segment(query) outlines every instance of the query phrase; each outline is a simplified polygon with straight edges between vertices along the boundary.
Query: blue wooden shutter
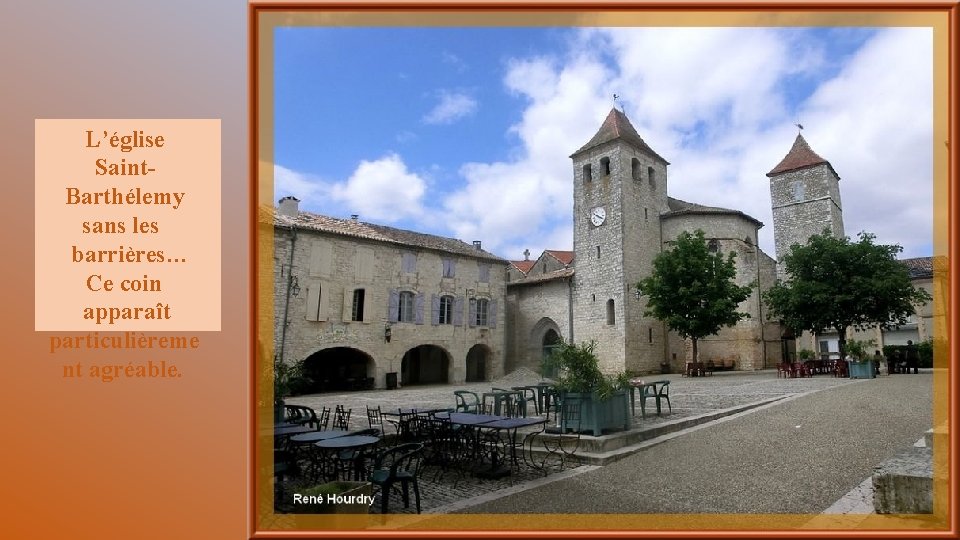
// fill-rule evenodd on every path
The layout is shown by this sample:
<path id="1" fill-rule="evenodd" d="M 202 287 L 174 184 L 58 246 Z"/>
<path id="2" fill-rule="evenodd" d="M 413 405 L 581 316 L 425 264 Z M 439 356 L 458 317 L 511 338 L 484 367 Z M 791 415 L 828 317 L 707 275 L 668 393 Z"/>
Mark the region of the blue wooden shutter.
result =
<path id="1" fill-rule="evenodd" d="M 431 324 L 435 326 L 439 325 L 440 313 L 440 303 L 441 301 L 439 295 L 433 294 L 431 300 Z"/>
<path id="2" fill-rule="evenodd" d="M 424 293 L 419 293 L 415 295 L 414 309 L 415 311 L 414 316 L 415 320 L 415 324 L 421 325 L 424 324 L 424 301 L 425 297 Z"/>
<path id="3" fill-rule="evenodd" d="M 470 298 L 469 301 L 468 326 L 472 327 L 476 326 L 477 309 L 476 304 L 476 298 Z"/>
<path id="4" fill-rule="evenodd" d="M 457 296 L 454 301 L 453 306 L 453 322 L 454 326 L 463 326 L 463 297 Z"/>
<path id="5" fill-rule="evenodd" d="M 488 303 L 488 326 L 491 328 L 496 328 L 497 318 L 497 300 L 490 300 Z"/>
<path id="6" fill-rule="evenodd" d="M 388 322 L 398 322 L 399 310 L 399 291 L 396 289 L 390 289 L 389 293 L 388 310 Z"/>

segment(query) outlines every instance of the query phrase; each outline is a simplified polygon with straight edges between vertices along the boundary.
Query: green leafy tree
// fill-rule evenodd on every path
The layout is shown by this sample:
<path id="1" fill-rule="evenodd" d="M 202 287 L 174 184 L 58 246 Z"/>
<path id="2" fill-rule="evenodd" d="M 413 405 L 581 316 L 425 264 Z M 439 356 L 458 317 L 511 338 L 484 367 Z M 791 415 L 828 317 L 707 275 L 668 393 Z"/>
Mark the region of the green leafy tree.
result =
<path id="1" fill-rule="evenodd" d="M 673 249 L 660 253 L 653 261 L 653 274 L 637 283 L 638 291 L 648 298 L 645 316 L 652 316 L 666 323 L 668 327 L 684 338 L 692 339 L 693 362 L 699 362 L 698 339 L 715 334 L 723 327 L 732 326 L 749 315 L 737 311 L 738 305 L 749 297 L 752 286 L 738 286 L 734 280 L 736 276 L 735 253 L 731 252 L 725 257 L 719 252 L 711 252 L 704 237 L 704 231 L 698 229 L 694 233 L 684 232 L 675 241 Z"/>
<path id="2" fill-rule="evenodd" d="M 823 234 L 812 236 L 806 245 L 794 244 L 782 260 L 788 277 L 786 282 L 778 282 L 763 295 L 771 309 L 770 318 L 779 318 L 782 323 L 796 332 L 807 330 L 817 334 L 831 329 L 838 333 L 841 359 L 846 357 L 846 330 L 851 327 L 861 329 L 873 326 L 888 328 L 904 324 L 914 312 L 914 306 L 932 300 L 928 293 L 912 284 L 906 268 L 896 260 L 896 254 L 903 250 L 899 245 L 878 245 L 874 243 L 875 235 L 861 231 L 855 243 L 846 237 L 836 239 L 826 229 Z"/>

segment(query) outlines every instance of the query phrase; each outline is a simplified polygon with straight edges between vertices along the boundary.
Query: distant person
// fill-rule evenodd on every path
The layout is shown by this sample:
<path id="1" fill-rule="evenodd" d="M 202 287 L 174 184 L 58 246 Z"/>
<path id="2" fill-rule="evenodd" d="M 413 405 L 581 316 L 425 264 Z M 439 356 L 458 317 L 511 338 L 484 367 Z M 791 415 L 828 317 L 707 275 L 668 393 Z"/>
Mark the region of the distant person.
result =
<path id="1" fill-rule="evenodd" d="M 876 350 L 873 360 L 875 375 L 880 375 L 880 366 L 883 360 L 883 356 L 882 356 L 880 351 Z"/>
<path id="2" fill-rule="evenodd" d="M 888 368 L 888 374 L 895 374 L 900 373 L 902 360 L 900 350 L 895 348 L 887 362 Z"/>
<path id="3" fill-rule="evenodd" d="M 912 340 L 908 340 L 906 353 L 907 371 L 908 373 L 911 368 L 914 374 L 918 374 L 919 360 L 919 353 L 916 345 L 913 344 Z"/>

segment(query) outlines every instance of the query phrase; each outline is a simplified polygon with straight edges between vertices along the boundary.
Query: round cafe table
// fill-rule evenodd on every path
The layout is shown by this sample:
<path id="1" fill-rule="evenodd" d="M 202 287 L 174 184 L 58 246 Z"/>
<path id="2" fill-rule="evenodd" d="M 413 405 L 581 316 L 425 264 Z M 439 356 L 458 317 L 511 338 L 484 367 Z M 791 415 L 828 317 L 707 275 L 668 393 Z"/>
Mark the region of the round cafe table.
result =
<path id="1" fill-rule="evenodd" d="M 374 445 L 380 441 L 379 437 L 360 435 L 350 435 L 327 439 L 316 442 L 315 446 L 322 450 L 332 453 L 338 453 L 340 457 L 332 456 L 334 460 L 335 466 L 334 475 L 343 470 L 341 467 L 347 459 L 352 462 L 353 474 L 354 480 L 360 480 L 361 473 L 363 470 L 364 453 L 362 449 L 368 446 Z"/>
<path id="2" fill-rule="evenodd" d="M 304 444 L 305 443 L 313 443 L 324 440 L 347 436 L 350 432 L 342 430 L 328 430 L 324 431 L 314 431 L 307 433 L 302 433 L 291 437 L 290 441 L 294 443 Z"/>

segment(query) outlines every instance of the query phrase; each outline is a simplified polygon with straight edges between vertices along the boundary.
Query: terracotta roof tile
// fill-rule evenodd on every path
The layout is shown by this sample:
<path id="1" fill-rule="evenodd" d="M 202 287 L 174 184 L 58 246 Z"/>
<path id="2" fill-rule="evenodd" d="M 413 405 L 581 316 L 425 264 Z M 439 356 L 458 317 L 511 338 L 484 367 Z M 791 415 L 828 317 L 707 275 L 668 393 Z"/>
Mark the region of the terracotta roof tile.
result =
<path id="1" fill-rule="evenodd" d="M 934 269 L 933 258 L 931 257 L 921 257 L 917 258 L 903 259 L 898 261 L 907 268 L 909 274 L 911 279 L 924 278 L 929 278 L 933 276 Z"/>
<path id="2" fill-rule="evenodd" d="M 610 112 L 597 132 L 590 141 L 575 152 L 571 157 L 602 144 L 615 140 L 620 139 L 630 143 L 664 163 L 670 164 L 645 143 L 622 111 L 613 108 Z"/>
<path id="3" fill-rule="evenodd" d="M 399 245 L 444 252 L 470 257 L 489 260 L 505 264 L 508 261 L 460 240 L 373 224 L 351 219 L 340 219 L 301 211 L 296 218 L 282 215 L 275 211 L 274 216 L 274 225 L 285 228 L 290 227 L 389 243 Z"/>
<path id="4" fill-rule="evenodd" d="M 549 254 L 563 264 L 568 266 L 573 263 L 574 257 L 574 251 L 546 250 L 545 249 L 545 253 Z"/>
<path id="5" fill-rule="evenodd" d="M 536 261 L 528 260 L 523 260 L 521 261 L 510 261 L 512 265 L 525 275 L 532 269 Z"/>
<path id="6" fill-rule="evenodd" d="M 766 175 L 770 177 L 786 172 L 810 167 L 821 164 L 826 164 L 830 166 L 829 162 L 812 150 L 801 134 L 798 134 L 792 147 L 783 160 Z"/>

